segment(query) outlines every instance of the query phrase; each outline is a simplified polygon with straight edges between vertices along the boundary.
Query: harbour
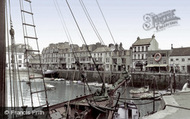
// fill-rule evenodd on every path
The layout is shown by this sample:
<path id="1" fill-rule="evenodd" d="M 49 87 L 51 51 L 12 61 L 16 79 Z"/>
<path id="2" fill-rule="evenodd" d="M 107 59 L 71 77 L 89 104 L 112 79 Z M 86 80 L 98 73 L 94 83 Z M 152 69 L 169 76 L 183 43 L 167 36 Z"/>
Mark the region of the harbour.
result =
<path id="1" fill-rule="evenodd" d="M 188 102 L 190 89 L 190 48 L 187 44 L 188 29 L 181 19 L 188 19 L 186 14 L 178 14 L 185 11 L 178 2 L 172 2 L 170 6 L 178 8 L 177 13 L 175 8 L 165 7 L 160 1 L 158 5 L 154 2 L 136 7 L 139 1 L 133 2 L 119 0 L 119 1 L 96 1 L 78 0 L 80 1 L 67 0 L 63 1 L 57 0 L 42 2 L 38 1 L 26 0 L 13 1 L 9 0 L 3 0 L 0 4 L 0 25 L 2 29 L 0 29 L 0 53 L 2 56 L 0 59 L 0 118 L 5 119 L 170 119 L 181 118 L 188 119 L 189 111 L 190 110 Z M 145 24 L 139 24 L 139 17 L 145 14 L 142 19 L 144 20 Z M 144 7 L 150 8 L 159 14 L 144 10 Z M 171 9 L 167 11 L 158 11 L 158 6 L 162 8 Z M 184 38 L 183 42 L 178 43 L 180 36 Z M 166 31 L 170 27 L 177 25 L 181 25 Z M 187 5 L 187 1 L 183 2 L 183 6 Z M 133 25 L 131 27 L 131 22 L 137 21 Z M 150 32 L 153 28 L 157 31 Z M 186 29 L 182 33 L 180 29 Z M 21 18 L 18 23 L 18 16 Z M 143 2 L 149 3 L 147 0 Z M 39 32 L 36 28 L 40 28 Z M 22 42 L 18 42 L 21 38 Z"/>
<path id="2" fill-rule="evenodd" d="M 90 94 L 89 90 L 88 90 L 87 86 L 85 86 L 86 90 L 84 95 L 84 85 L 71 81 L 67 80 L 61 81 L 55 81 L 57 80 L 52 81 L 51 78 L 45 78 L 45 82 L 48 84 L 52 85 L 53 87 L 51 90 L 47 91 L 49 103 L 50 106 L 55 104 L 60 103 L 65 101 L 74 99 L 77 97 L 82 97 L 82 96 Z M 139 111 L 140 117 L 141 118 L 151 112 L 152 112 L 153 108 L 153 104 L 152 100 L 133 100 L 129 92 L 132 89 L 134 89 L 134 87 L 126 87 L 126 88 L 123 86 L 117 91 L 123 94 L 122 95 L 121 98 L 128 99 L 126 102 L 132 102 L 137 105 Z M 26 81 L 22 81 L 22 80 L 27 79 L 27 75 L 26 72 L 21 72 L 20 74 L 22 78 L 21 79 L 21 80 L 20 84 L 18 80 L 17 84 L 20 85 L 21 85 L 21 87 L 23 95 L 23 105 L 22 104 L 21 98 L 19 98 L 19 103 L 17 103 L 19 107 L 21 106 L 26 105 L 29 107 L 31 107 L 31 101 L 29 91 L 29 86 Z M 33 98 L 36 100 L 34 104 L 36 106 L 38 106 L 40 101 L 41 104 L 45 103 L 45 96 L 41 93 L 39 93 L 38 97 L 36 94 Z M 40 80 L 37 80 L 34 85 L 33 87 L 35 90 L 37 86 L 38 88 L 38 90 L 42 88 L 40 82 L 41 84 Z M 10 90 L 9 90 L 8 91 L 8 107 L 14 107 L 11 104 Z M 155 105 L 155 111 L 161 108 L 160 106 L 161 102 L 162 101 L 158 100 Z M 96 90 L 102 88 L 100 87 L 90 86 L 90 87 L 92 91 L 91 93 L 94 93 Z M 17 95 L 20 97 L 20 91 L 19 88 L 16 95 Z M 9 89 L 9 83 L 10 82 L 7 82 L 7 88 Z M 40 74 L 34 73 L 35 76 L 37 76 Z M 7 77 L 7 81 L 10 81 L 9 80 Z"/>

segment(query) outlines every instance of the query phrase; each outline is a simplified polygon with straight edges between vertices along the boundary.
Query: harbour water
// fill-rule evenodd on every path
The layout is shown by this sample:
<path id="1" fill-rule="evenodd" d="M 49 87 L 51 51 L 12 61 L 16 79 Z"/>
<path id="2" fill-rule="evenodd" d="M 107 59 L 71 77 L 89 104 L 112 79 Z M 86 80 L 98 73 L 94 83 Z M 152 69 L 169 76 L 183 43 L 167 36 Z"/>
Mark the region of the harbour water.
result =
<path id="1" fill-rule="evenodd" d="M 53 89 L 48 91 L 47 94 L 49 104 L 51 105 L 59 103 L 72 99 L 76 98 L 77 96 L 79 97 L 83 95 L 84 95 L 84 90 L 85 88 L 85 94 L 89 94 L 90 92 L 86 87 L 84 88 L 84 85 L 72 82 L 64 81 L 51 81 L 50 79 L 46 79 L 45 77 L 45 83 L 55 87 Z M 14 83 L 17 83 L 17 91 L 15 90 L 10 91 L 10 85 L 9 76 L 7 73 L 7 88 L 8 100 L 7 104 L 9 107 L 14 106 L 22 106 L 22 105 L 30 107 L 31 106 L 31 102 L 30 89 L 28 84 L 27 83 L 27 74 L 26 72 L 22 72 L 21 74 L 20 72 L 21 77 L 20 81 L 18 80 L 14 81 Z M 137 104 L 140 114 L 141 118 L 144 114 L 145 115 L 153 110 L 153 103 L 149 103 L 147 102 L 152 102 L 152 100 L 134 100 L 133 103 Z M 33 95 L 34 102 L 34 106 L 38 106 L 44 104 L 45 104 L 45 95 L 44 93 L 40 93 L 37 95 Z M 123 87 L 117 90 L 122 94 L 123 94 L 125 93 L 126 94 L 121 96 L 130 99 L 131 97 L 129 93 L 129 92 L 132 87 L 129 87 L 125 88 Z M 32 90 L 43 90 L 42 81 L 41 82 L 40 79 L 33 83 Z M 160 101 L 156 101 L 155 110 L 156 108 L 156 110 L 160 108 Z M 98 88 L 90 86 L 93 93 Z M 14 97 L 13 95 L 19 99 L 15 101 L 13 101 Z M 11 92 L 12 94 L 12 102 L 11 99 Z M 39 74 L 35 74 L 36 76 Z M 15 94 L 12 93 L 14 92 Z M 144 104 L 147 103 L 149 104 Z M 21 91 L 20 89 L 21 87 Z"/>

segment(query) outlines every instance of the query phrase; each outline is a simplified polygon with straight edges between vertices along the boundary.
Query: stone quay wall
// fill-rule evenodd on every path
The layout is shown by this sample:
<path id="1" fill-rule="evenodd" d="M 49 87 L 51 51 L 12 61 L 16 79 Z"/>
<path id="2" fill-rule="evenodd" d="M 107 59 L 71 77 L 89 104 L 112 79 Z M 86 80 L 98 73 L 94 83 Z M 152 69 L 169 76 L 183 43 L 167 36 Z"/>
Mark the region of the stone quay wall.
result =
<path id="1" fill-rule="evenodd" d="M 190 74 L 183 74 L 165 73 L 159 73 L 141 72 L 132 72 L 134 73 L 130 73 L 132 78 L 131 82 L 130 82 L 129 86 L 140 87 L 144 87 L 142 86 L 149 85 L 152 89 L 154 85 L 155 87 L 155 88 L 161 90 L 170 88 L 171 80 L 174 88 L 175 86 L 177 90 L 178 89 L 182 89 L 183 85 L 187 82 L 187 79 L 190 79 Z M 98 71 L 100 72 L 94 71 L 85 71 L 85 74 L 88 82 L 98 82 L 100 83 L 103 79 L 106 83 L 110 83 L 112 84 L 119 79 L 122 73 L 123 72 Z M 58 70 L 58 77 L 60 77 L 64 78 L 68 80 L 81 80 L 81 76 L 78 70 Z M 154 84 L 153 78 L 155 78 L 155 85 Z"/>

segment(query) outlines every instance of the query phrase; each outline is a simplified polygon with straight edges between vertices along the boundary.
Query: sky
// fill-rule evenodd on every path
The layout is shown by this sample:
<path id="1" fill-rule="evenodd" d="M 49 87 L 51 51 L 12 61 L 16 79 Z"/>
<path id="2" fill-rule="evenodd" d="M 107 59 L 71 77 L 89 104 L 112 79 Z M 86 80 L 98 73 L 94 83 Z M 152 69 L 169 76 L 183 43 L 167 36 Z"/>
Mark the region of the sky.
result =
<path id="1" fill-rule="evenodd" d="M 114 38 L 114 41 L 112 38 L 95 0 L 83 0 L 92 20 L 96 27 L 105 45 L 112 43 L 122 43 L 125 49 L 129 49 L 138 37 L 142 38 L 150 38 L 154 34 L 156 39 L 159 44 L 159 49 L 170 49 L 172 43 L 174 48 L 181 47 L 190 47 L 190 40 L 189 42 L 190 34 L 190 1 L 186 0 L 121 0 L 97 0 L 100 6 L 105 18 Z M 40 50 L 46 47 L 51 43 L 67 42 L 69 41 L 65 32 L 65 24 L 72 39 L 72 43 L 77 44 L 80 46 L 84 43 L 79 32 L 69 9 L 67 5 L 65 0 L 32 0 L 32 8 L 34 15 L 34 20 L 36 27 Z M 143 29 L 144 19 L 143 20 L 144 15 L 151 13 L 157 15 L 165 12 L 169 10 L 175 10 L 174 15 L 181 19 L 176 21 L 179 23 L 175 26 L 170 27 L 166 27 L 164 30 L 158 31 L 154 28 L 150 30 Z M 83 10 L 79 0 L 68 0 L 69 4 L 71 8 L 87 44 L 93 44 L 100 41 L 93 30 Z M 21 21 L 21 14 L 20 9 L 19 0 L 11 0 L 11 17 L 13 22 L 13 26 L 15 31 L 15 37 L 16 43 L 24 43 L 23 36 Z"/>

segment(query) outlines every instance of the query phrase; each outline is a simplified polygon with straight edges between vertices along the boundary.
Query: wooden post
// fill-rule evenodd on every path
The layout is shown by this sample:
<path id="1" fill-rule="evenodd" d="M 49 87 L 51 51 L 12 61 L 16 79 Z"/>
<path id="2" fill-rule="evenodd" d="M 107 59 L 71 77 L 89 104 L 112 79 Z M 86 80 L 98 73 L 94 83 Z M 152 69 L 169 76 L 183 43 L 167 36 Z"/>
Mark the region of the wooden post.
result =
<path id="1" fill-rule="evenodd" d="M 176 82 L 175 75 L 175 71 L 173 75 L 174 83 L 174 92 L 175 94 L 176 86 Z"/>
<path id="2" fill-rule="evenodd" d="M 153 114 L 155 111 L 155 75 L 153 78 Z"/>
<path id="3" fill-rule="evenodd" d="M 75 79 L 75 75 L 76 71 L 75 70 L 73 76 L 72 81 L 76 80 Z"/>
<path id="4" fill-rule="evenodd" d="M 172 76 L 171 72 L 169 76 L 170 80 L 170 86 L 171 94 L 174 92 L 172 91 L 173 89 L 173 83 L 172 78 L 171 74 Z"/>
<path id="5" fill-rule="evenodd" d="M 1 93 L 0 98 L 0 117 L 1 119 L 5 118 L 4 115 L 4 110 L 6 109 L 4 109 L 6 101 L 5 103 L 5 71 L 6 55 L 6 50 L 5 45 L 6 47 L 5 30 L 5 0 L 1 0 L 0 5 L 0 46 L 1 50 L 0 51 L 1 56 L 0 61 L 0 95 Z"/>

